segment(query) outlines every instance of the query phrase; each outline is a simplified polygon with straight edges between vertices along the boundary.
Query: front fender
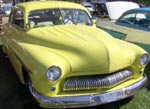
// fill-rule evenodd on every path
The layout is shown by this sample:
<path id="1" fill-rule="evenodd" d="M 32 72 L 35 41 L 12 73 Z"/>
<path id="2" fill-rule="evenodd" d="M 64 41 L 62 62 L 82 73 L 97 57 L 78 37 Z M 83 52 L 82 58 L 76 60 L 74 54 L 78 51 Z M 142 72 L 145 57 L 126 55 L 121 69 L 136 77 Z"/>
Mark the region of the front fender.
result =
<path id="1" fill-rule="evenodd" d="M 52 52 L 50 48 L 45 47 L 36 45 L 32 45 L 32 46 L 29 44 L 22 44 L 22 46 L 24 50 L 22 55 L 23 55 L 21 60 L 22 60 L 26 68 L 28 69 L 30 78 L 35 89 L 37 91 L 43 94 L 47 95 L 50 91 L 50 87 L 52 87 L 57 83 L 58 86 L 60 80 L 61 81 L 67 73 L 71 72 L 71 69 L 69 64 L 65 59 L 54 52 Z M 53 82 L 46 79 L 46 73 L 47 69 L 51 66 L 59 66 L 61 69 L 61 76 L 58 80 Z M 59 89 L 58 89 L 54 92 L 57 93 L 59 92 Z"/>
<path id="2" fill-rule="evenodd" d="M 143 54 L 147 53 L 144 49 L 136 45 L 129 42 L 124 41 L 122 40 L 116 39 L 118 42 L 122 47 L 122 48 L 126 47 L 128 50 L 128 52 L 126 52 L 130 55 L 131 65 L 131 69 L 132 69 L 137 72 L 141 72 L 139 71 L 143 72 L 145 67 L 140 64 L 140 59 Z M 139 74 L 135 74 L 134 77 L 137 78 L 139 77 Z"/>

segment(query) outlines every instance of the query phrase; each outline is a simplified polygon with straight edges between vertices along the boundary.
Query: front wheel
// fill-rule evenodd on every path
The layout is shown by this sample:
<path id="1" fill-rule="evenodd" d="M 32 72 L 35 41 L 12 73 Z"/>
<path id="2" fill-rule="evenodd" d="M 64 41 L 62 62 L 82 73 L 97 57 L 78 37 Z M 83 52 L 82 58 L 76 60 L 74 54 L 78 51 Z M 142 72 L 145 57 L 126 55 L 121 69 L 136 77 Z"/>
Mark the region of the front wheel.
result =
<path id="1" fill-rule="evenodd" d="M 2 56 L 4 60 L 8 58 L 6 51 L 3 45 L 1 45 L 0 52 L 1 57 Z"/>
<path id="2" fill-rule="evenodd" d="M 33 88 L 32 90 L 33 86 L 32 82 L 29 76 L 27 74 L 25 78 L 26 78 L 26 84 L 28 88 L 28 91 L 30 95 L 31 100 L 30 98 L 28 103 L 27 101 L 28 104 L 24 107 L 26 108 L 23 109 L 29 109 L 33 108 L 36 109 L 34 108 L 38 109 L 42 109 L 39 105 L 39 104 L 32 95 L 32 92 Z"/>

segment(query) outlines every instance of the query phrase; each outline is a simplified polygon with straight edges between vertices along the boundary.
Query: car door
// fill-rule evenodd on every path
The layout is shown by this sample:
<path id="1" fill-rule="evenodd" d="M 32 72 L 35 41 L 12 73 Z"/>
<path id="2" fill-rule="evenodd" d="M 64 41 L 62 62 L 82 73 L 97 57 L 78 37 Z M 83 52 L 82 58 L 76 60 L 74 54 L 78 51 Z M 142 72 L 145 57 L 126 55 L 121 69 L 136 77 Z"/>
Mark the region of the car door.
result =
<path id="1" fill-rule="evenodd" d="M 24 24 L 24 20 L 23 11 L 22 11 L 19 9 L 14 9 L 11 13 L 9 20 L 10 21 L 6 24 L 5 31 L 6 31 L 5 34 L 7 45 L 7 52 L 8 50 L 7 54 L 14 68 L 18 75 L 22 75 L 20 74 L 18 73 L 21 72 L 22 68 L 21 70 L 21 61 L 20 61 L 23 55 L 24 49 L 23 51 L 22 45 L 22 41 L 25 35 Z"/>
<path id="2" fill-rule="evenodd" d="M 97 21 L 97 27 L 99 27 L 107 32 L 113 36 L 113 37 L 125 40 L 125 38 L 134 28 L 134 23 L 135 13 L 129 13 L 131 14 L 126 14 L 115 22 L 106 21 L 100 20 Z"/>

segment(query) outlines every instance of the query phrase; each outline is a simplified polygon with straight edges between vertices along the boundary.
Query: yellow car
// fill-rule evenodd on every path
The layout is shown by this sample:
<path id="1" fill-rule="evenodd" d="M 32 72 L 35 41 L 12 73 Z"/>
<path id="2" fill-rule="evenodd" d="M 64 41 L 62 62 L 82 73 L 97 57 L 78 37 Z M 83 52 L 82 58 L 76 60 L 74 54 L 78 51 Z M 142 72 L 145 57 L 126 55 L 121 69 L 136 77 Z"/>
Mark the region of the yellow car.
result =
<path id="1" fill-rule="evenodd" d="M 28 85 L 31 93 L 40 106 L 48 108 L 59 108 L 82 107 L 98 105 L 120 100 L 131 96 L 147 84 L 147 78 L 144 74 L 144 69 L 149 61 L 149 56 L 147 52 L 141 48 L 133 44 L 114 38 L 104 31 L 97 28 L 92 20 L 90 15 L 86 8 L 78 4 L 67 2 L 57 1 L 40 1 L 38 2 L 29 2 L 18 4 L 13 8 L 8 21 L 3 28 L 3 33 L 1 38 L 3 43 L 3 52 L 7 55 L 21 82 Z"/>

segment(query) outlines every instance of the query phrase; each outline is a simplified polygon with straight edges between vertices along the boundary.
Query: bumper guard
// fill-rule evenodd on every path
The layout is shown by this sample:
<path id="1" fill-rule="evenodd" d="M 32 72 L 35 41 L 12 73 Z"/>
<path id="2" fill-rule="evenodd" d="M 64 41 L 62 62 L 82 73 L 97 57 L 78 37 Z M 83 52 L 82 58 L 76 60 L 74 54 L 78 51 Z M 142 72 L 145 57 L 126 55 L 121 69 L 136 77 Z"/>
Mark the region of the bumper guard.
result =
<path id="1" fill-rule="evenodd" d="M 112 102 L 115 101 L 117 101 L 131 96 L 145 86 L 145 85 L 147 81 L 147 77 L 145 76 L 144 78 L 137 82 L 129 86 L 125 87 L 121 89 L 110 92 L 102 93 L 98 94 L 94 94 L 83 96 L 75 96 L 59 97 L 54 98 L 50 97 L 47 97 L 43 96 L 36 92 L 32 86 L 29 86 L 31 93 L 35 99 L 36 99 L 40 106 L 47 108 L 64 108 L 79 107 L 83 107 L 99 105 Z"/>

